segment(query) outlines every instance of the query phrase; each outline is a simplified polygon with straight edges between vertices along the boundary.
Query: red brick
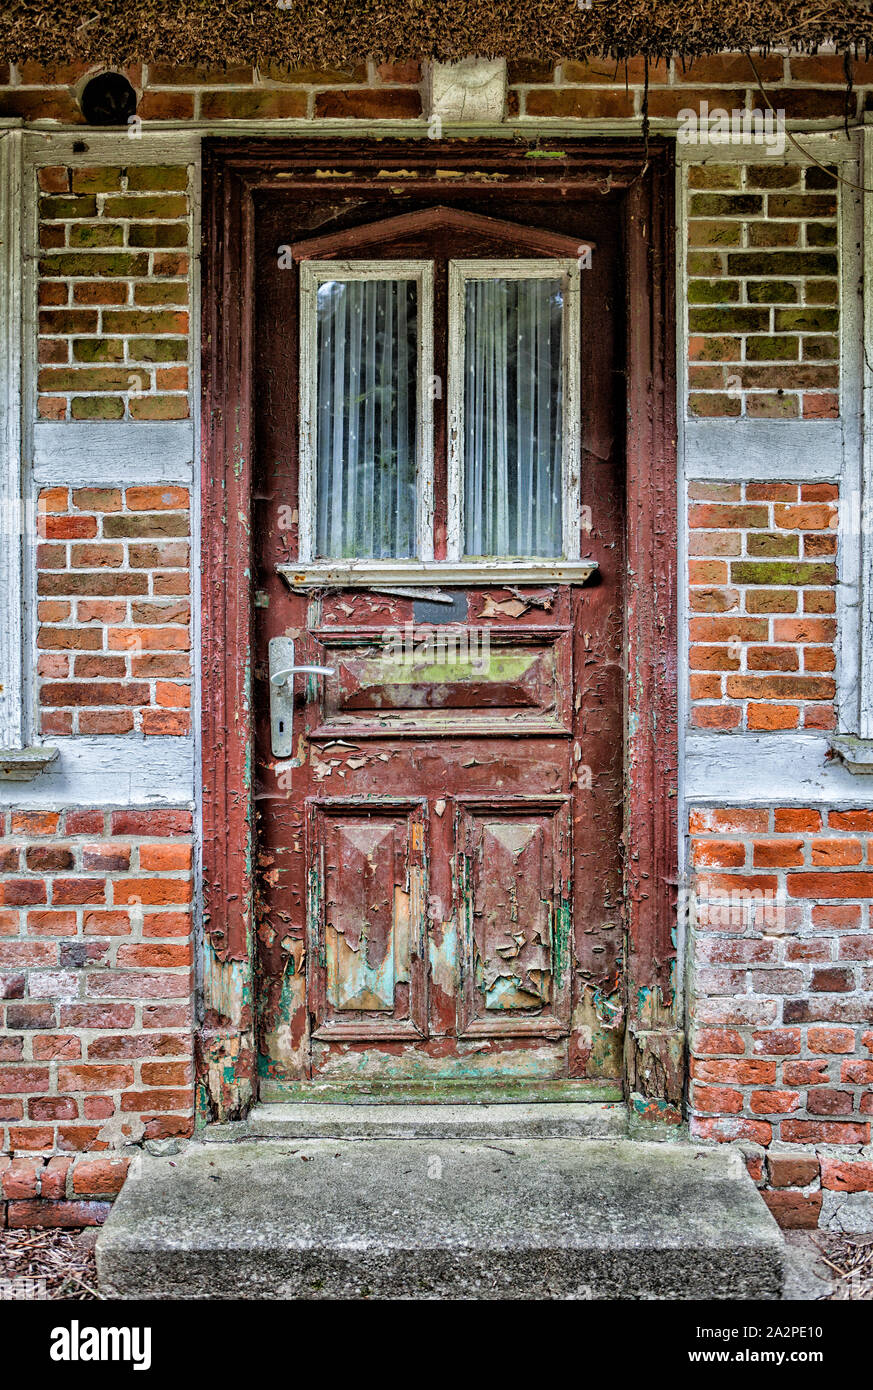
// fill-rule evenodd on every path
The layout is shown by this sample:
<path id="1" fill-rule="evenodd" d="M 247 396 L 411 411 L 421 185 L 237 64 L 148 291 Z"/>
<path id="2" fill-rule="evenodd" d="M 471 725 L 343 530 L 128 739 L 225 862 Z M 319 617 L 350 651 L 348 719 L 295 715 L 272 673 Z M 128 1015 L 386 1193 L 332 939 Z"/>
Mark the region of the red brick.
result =
<path id="1" fill-rule="evenodd" d="M 741 1085 L 763 1085 L 774 1082 L 776 1078 L 776 1063 L 771 1061 L 751 1060 L 705 1060 L 693 1059 L 691 1066 L 691 1074 L 695 1079 L 717 1082 L 730 1082 Z"/>
<path id="2" fill-rule="evenodd" d="M 783 1122 L 781 1132 L 782 1141 L 789 1143 L 851 1145 L 864 1145 L 870 1143 L 870 1124 L 834 1121 L 792 1119 Z"/>
<path id="3" fill-rule="evenodd" d="M 89 1065 L 83 1064 L 76 1066 L 59 1066 L 58 1071 L 58 1086 L 65 1091 L 92 1091 L 112 1089 L 123 1089 L 134 1085 L 134 1073 L 132 1068 L 123 1066 Z"/>
<path id="4" fill-rule="evenodd" d="M 752 1035 L 752 1052 L 757 1056 L 766 1056 L 798 1054 L 801 1049 L 801 1032 L 799 1028 L 777 1029 L 757 1031 Z"/>
<path id="5" fill-rule="evenodd" d="M 862 1160 L 844 1160 L 823 1156 L 821 1160 L 821 1180 L 823 1188 L 836 1191 L 849 1192 L 866 1192 L 873 1191 L 873 1162 Z"/>
<path id="6" fill-rule="evenodd" d="M 190 1110 L 193 1106 L 193 1088 L 179 1090 L 166 1090 L 160 1089 L 124 1092 L 121 1097 L 121 1109 L 126 1112 L 141 1112 L 154 1111 L 163 1112 L 179 1110 L 183 1111 Z"/>
<path id="7" fill-rule="evenodd" d="M 745 865 L 746 852 L 744 844 L 734 841 L 709 840 L 697 842 L 694 847 L 694 864 L 712 867 L 741 867 Z"/>
<path id="8" fill-rule="evenodd" d="M 830 829 L 857 831 L 873 831 L 873 810 L 832 811 L 828 814 L 828 824 Z"/>
<path id="9" fill-rule="evenodd" d="M 791 897 L 821 899 L 846 897 L 857 898 L 866 898 L 873 897 L 873 872 L 844 872 L 838 873 L 788 873 L 786 880 L 788 893 Z"/>
<path id="10" fill-rule="evenodd" d="M 740 1033 L 733 1029 L 700 1029 L 695 1033 L 694 1050 L 696 1054 L 730 1054 L 743 1055 L 745 1051 L 744 1039 Z"/>
<path id="11" fill-rule="evenodd" d="M 739 1114 L 743 1108 L 743 1094 L 739 1091 L 721 1087 L 711 1087 L 694 1084 L 692 1088 L 692 1104 L 695 1110 L 719 1114 Z"/>
<path id="12" fill-rule="evenodd" d="M 120 1191 L 125 1179 L 129 1161 L 125 1158 L 114 1159 L 103 1158 L 76 1163 L 74 1168 L 72 1182 L 73 1191 L 76 1195 L 94 1198 L 115 1196 Z"/>
<path id="13" fill-rule="evenodd" d="M 818 1179 L 820 1167 L 818 1158 L 814 1156 L 769 1153 L 767 1157 L 768 1176 L 771 1184 L 777 1188 L 793 1187 L 798 1188 L 807 1187 Z"/>
<path id="14" fill-rule="evenodd" d="M 88 1201 L 43 1201 L 36 1200 L 10 1202 L 7 1214 L 7 1221 L 10 1229 L 29 1227 L 74 1228 L 100 1225 L 105 1221 L 111 1209 L 110 1202 Z"/>
<path id="15" fill-rule="evenodd" d="M 762 1195 L 771 1212 L 782 1229 L 813 1229 L 817 1227 L 823 1199 L 820 1192 L 808 1194 L 792 1190 L 776 1191 L 763 1190 Z"/>
<path id="16" fill-rule="evenodd" d="M 75 905 L 99 903 L 106 902 L 105 881 L 101 879 L 82 878 L 78 879 L 56 879 L 53 883 L 52 897 L 55 904 Z"/>
<path id="17" fill-rule="evenodd" d="M 144 811 L 116 811 L 112 813 L 112 834 L 134 836 L 169 836 L 193 830 L 192 812 L 184 810 L 146 810 Z"/>
<path id="18" fill-rule="evenodd" d="M 39 1170 L 32 1160 L 24 1158 L 15 1158 L 2 1174 L 2 1195 L 7 1200 L 36 1197 L 38 1193 L 38 1176 Z"/>
<path id="19" fill-rule="evenodd" d="M 779 1090 L 760 1090 L 752 1093 L 750 1100 L 750 1108 L 753 1114 L 763 1115 L 788 1113 L 798 1108 L 801 1098 L 798 1092 Z"/>
<path id="20" fill-rule="evenodd" d="M 689 814 L 689 827 L 692 834 L 713 833 L 736 833 L 741 834 L 767 831 L 769 822 L 769 816 L 767 810 L 701 809 L 694 809 Z"/>
<path id="21" fill-rule="evenodd" d="M 84 1004 L 70 1004 L 61 1006 L 61 1023 L 63 1027 L 93 1029 L 106 1029 L 129 1028 L 134 1026 L 136 1014 L 133 1004 L 119 1002 L 107 1003 L 88 1002 Z"/>
<path id="22" fill-rule="evenodd" d="M 721 1142 L 735 1142 L 746 1140 L 766 1146 L 772 1141 L 772 1125 L 767 1122 L 739 1117 L 708 1118 L 692 1116 L 689 1127 L 693 1138 L 709 1139 Z"/>
<path id="23" fill-rule="evenodd" d="M 786 1085 L 795 1086 L 814 1085 L 828 1080 L 828 1063 L 824 1061 L 799 1061 L 795 1062 L 786 1062 L 783 1067 L 783 1080 Z"/>
<path id="24" fill-rule="evenodd" d="M 775 808 L 774 813 L 774 831 L 779 832 L 792 832 L 815 831 L 821 829 L 821 814 L 817 811 L 801 808 Z"/>
<path id="25" fill-rule="evenodd" d="M 753 848 L 753 863 L 755 867 L 775 867 L 798 866 L 803 864 L 803 842 L 799 840 L 755 840 Z"/>
<path id="26" fill-rule="evenodd" d="M 169 878 L 112 880 L 113 905 L 124 905 L 139 901 L 144 904 L 162 905 L 189 902 L 192 897 L 192 884 L 189 878 Z"/>
<path id="27" fill-rule="evenodd" d="M 851 1115 L 853 1110 L 853 1094 L 849 1091 L 843 1091 L 833 1088 L 824 1087 L 810 1089 L 807 1095 L 807 1110 L 810 1115 Z"/>

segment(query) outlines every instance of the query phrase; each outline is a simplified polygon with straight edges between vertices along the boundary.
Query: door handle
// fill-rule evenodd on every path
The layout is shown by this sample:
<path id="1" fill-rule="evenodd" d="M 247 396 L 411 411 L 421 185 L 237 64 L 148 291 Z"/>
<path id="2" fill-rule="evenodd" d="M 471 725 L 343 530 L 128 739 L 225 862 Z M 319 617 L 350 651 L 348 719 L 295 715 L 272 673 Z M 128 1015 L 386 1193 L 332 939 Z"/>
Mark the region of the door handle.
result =
<path id="1" fill-rule="evenodd" d="M 269 644 L 271 747 L 273 756 L 280 759 L 293 758 L 294 746 L 293 719 L 294 715 L 294 675 L 299 674 L 327 675 L 334 674 L 335 668 L 319 665 L 308 664 L 296 665 L 294 657 L 295 644 L 293 639 L 282 637 L 272 638 Z"/>

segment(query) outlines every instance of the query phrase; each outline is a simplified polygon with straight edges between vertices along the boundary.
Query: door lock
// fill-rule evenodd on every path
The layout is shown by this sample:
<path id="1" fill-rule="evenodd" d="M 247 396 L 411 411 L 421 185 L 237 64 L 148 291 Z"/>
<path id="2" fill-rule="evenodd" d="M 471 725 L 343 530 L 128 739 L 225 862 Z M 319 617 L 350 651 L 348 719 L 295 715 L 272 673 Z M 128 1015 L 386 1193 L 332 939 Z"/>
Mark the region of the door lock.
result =
<path id="1" fill-rule="evenodd" d="M 269 646 L 271 745 L 273 757 L 284 759 L 292 758 L 294 749 L 293 723 L 294 709 L 294 678 L 295 674 L 332 675 L 336 668 L 320 665 L 295 665 L 294 654 L 295 644 L 293 639 L 278 637 L 271 639 Z"/>

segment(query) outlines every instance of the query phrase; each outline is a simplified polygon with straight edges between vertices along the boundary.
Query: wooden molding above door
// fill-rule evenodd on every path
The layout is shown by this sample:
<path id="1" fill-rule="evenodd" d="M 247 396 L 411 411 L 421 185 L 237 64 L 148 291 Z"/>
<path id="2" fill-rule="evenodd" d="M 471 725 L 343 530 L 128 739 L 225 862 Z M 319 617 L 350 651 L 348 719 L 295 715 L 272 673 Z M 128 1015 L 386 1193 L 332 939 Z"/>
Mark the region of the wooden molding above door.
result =
<path id="1" fill-rule="evenodd" d="M 201 1120 L 242 1116 L 256 1091 L 251 947 L 255 914 L 253 863 L 257 808 L 252 781 L 252 527 L 254 322 L 252 285 L 257 207 L 270 195 L 324 196 L 326 168 L 339 171 L 330 187 L 347 193 L 435 200 L 427 215 L 445 215 L 446 169 L 452 170 L 451 198 L 485 201 L 490 190 L 535 201 L 544 187 L 621 199 L 625 242 L 627 401 L 627 554 L 630 579 L 627 619 L 628 699 L 625 854 L 628 919 L 628 1090 L 642 1093 L 641 1110 L 663 1115 L 679 1101 L 683 1074 L 674 936 L 677 859 L 677 647 L 675 349 L 673 154 L 670 142 L 564 141 L 553 150 L 516 141 L 296 140 L 204 141 L 202 498 L 203 630 L 202 684 L 204 933 L 198 1044 L 198 1095 Z M 310 255 L 330 237 L 304 242 Z"/>

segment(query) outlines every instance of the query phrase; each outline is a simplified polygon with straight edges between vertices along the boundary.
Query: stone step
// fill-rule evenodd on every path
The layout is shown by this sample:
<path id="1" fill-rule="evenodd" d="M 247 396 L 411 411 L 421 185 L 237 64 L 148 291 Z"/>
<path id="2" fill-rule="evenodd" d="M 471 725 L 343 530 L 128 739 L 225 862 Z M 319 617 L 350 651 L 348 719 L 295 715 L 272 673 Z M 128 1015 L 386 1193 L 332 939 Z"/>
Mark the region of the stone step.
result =
<path id="1" fill-rule="evenodd" d="M 628 1124 L 627 1107 L 619 1103 L 408 1104 L 402 1103 L 342 1104 L 309 1102 L 258 1104 L 243 1122 L 208 1127 L 201 1136 L 207 1142 L 237 1142 L 244 1139 L 298 1138 L 464 1139 L 531 1138 L 601 1138 L 625 1136 Z"/>
<path id="2" fill-rule="evenodd" d="M 748 1175 L 738 1151 L 616 1139 L 508 1138 L 503 1133 L 496 1140 L 349 1138 L 192 1143 L 175 1156 L 139 1155 L 97 1241 L 100 1290 L 111 1298 L 231 1299 L 340 1298 L 509 1299 L 513 1298 L 776 1299 L 782 1295 L 784 1245 L 781 1235 Z"/>

